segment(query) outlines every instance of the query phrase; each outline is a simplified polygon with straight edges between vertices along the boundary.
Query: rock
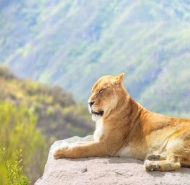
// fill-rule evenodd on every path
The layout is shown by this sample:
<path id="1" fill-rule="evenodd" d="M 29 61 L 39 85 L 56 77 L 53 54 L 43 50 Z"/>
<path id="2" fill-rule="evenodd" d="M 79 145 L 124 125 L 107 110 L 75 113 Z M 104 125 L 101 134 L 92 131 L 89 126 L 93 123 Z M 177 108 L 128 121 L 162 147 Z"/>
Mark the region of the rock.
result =
<path id="1" fill-rule="evenodd" d="M 47 162 L 45 168 L 43 176 L 36 181 L 35 185 L 103 185 L 101 184 L 108 185 L 154 185 L 158 184 L 169 185 L 190 185 L 190 168 L 182 168 L 178 171 L 174 172 L 148 172 L 144 170 L 143 161 L 141 161 L 129 158 L 105 157 L 103 158 L 95 157 L 75 159 L 61 159 L 55 160 L 52 156 L 52 150 L 55 146 L 59 145 L 63 142 L 71 143 L 76 141 L 93 140 L 92 136 L 88 136 L 84 138 L 76 137 L 77 136 L 61 141 L 57 141 L 51 146 Z"/>

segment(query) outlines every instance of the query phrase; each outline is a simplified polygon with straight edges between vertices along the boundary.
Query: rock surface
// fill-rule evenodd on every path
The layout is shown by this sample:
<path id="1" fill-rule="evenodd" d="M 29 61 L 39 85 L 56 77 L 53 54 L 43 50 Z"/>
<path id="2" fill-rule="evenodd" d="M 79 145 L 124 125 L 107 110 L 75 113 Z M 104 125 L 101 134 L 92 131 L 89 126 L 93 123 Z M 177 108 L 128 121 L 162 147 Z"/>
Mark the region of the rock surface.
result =
<path id="1" fill-rule="evenodd" d="M 50 149 L 48 160 L 46 164 L 44 173 L 42 177 L 34 184 L 37 185 L 157 185 L 161 184 L 168 185 L 190 185 L 190 168 L 182 168 L 178 171 L 174 172 L 147 172 L 144 170 L 143 161 L 141 161 L 129 158 L 125 158 L 107 157 L 103 158 L 95 157 L 76 159 L 62 159 L 54 160 L 52 156 L 52 150 L 55 146 L 59 145 L 63 142 L 67 142 L 69 143 L 84 140 L 92 140 L 92 136 L 88 136 L 84 138 L 77 137 L 73 137 L 62 141 L 58 141 L 53 144 Z"/>

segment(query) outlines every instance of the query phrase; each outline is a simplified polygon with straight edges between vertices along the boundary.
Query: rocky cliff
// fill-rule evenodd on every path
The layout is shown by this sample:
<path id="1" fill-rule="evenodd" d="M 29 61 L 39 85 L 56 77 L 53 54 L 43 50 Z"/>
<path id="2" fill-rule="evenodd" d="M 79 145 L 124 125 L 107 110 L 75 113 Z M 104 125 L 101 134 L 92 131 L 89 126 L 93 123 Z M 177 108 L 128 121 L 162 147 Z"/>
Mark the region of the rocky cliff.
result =
<path id="1" fill-rule="evenodd" d="M 182 168 L 178 171 L 174 172 L 148 172 L 144 170 L 143 161 L 127 158 L 122 158 L 110 157 L 100 158 L 94 157 L 78 159 L 64 159 L 54 160 L 52 156 L 52 149 L 56 146 L 60 144 L 64 141 L 69 143 L 84 140 L 92 140 L 92 136 L 88 136 L 84 138 L 74 137 L 61 141 L 57 141 L 51 146 L 47 162 L 45 168 L 43 176 L 36 181 L 35 185 L 104 185 L 156 185 L 160 184 L 169 185 L 190 185 L 190 168 Z"/>

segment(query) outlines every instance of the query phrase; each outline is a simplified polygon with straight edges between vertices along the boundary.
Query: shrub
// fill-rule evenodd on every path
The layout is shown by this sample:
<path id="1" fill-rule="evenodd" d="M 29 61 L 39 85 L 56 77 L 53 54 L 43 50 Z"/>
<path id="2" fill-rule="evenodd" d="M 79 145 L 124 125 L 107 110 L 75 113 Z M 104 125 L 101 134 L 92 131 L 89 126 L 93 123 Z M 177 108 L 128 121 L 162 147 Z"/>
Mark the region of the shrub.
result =
<path id="1" fill-rule="evenodd" d="M 7 175 L 6 176 L 6 184 L 11 185 L 27 185 L 29 184 L 29 180 L 28 179 L 23 173 L 23 167 L 21 166 L 22 158 L 22 150 L 16 150 L 16 155 L 14 159 L 13 158 L 13 162 L 5 159 L 5 148 L 4 148 L 0 150 L 1 151 L 1 155 L 4 166 L 5 166 Z"/>

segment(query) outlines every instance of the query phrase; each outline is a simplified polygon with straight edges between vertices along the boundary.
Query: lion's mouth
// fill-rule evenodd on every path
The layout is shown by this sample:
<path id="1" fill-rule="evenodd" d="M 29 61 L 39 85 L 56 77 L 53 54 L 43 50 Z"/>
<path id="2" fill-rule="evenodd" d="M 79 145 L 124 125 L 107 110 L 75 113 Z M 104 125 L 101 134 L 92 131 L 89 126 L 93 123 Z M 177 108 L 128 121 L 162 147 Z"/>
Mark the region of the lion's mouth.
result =
<path id="1" fill-rule="evenodd" d="M 104 112 L 105 111 L 94 112 L 96 111 L 91 110 L 91 113 L 98 116 L 103 116 Z"/>

